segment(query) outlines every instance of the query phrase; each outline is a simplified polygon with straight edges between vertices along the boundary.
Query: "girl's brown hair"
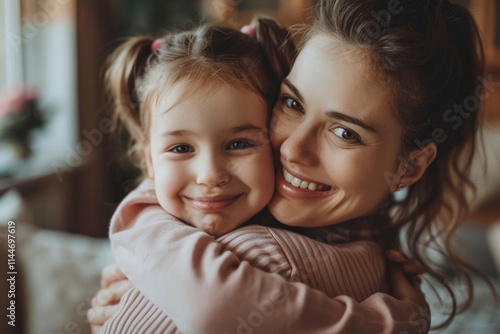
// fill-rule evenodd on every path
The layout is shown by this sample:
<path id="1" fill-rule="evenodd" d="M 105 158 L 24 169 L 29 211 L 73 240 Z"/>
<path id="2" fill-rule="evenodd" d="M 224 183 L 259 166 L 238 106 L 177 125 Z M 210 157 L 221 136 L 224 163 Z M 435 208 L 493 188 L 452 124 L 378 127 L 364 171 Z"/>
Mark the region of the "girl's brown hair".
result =
<path id="1" fill-rule="evenodd" d="M 160 46 L 155 50 L 151 50 L 154 38 L 146 36 L 132 37 L 119 46 L 109 57 L 105 79 L 105 86 L 113 107 L 115 125 L 123 126 L 130 135 L 130 147 L 129 152 L 135 165 L 141 169 L 144 176 L 146 172 L 144 149 L 148 144 L 151 108 L 157 105 L 163 94 L 173 85 L 182 81 L 188 83 L 190 89 L 185 95 L 222 83 L 227 83 L 236 87 L 254 92 L 264 100 L 270 111 L 277 99 L 282 78 L 288 74 L 292 60 L 295 55 L 295 47 L 286 30 L 270 19 L 259 18 L 252 22 L 252 27 L 255 31 L 254 37 L 234 29 L 210 25 L 204 25 L 197 29 L 163 36 Z"/>
<path id="2" fill-rule="evenodd" d="M 318 18 L 305 40 L 316 34 L 327 34 L 343 42 L 361 49 L 367 54 L 375 71 L 392 89 L 396 101 L 394 108 L 403 130 L 401 159 L 411 169 L 411 154 L 432 141 L 437 147 L 437 155 L 420 180 L 409 187 L 407 197 L 401 203 L 389 198 L 384 211 L 392 215 L 394 236 L 403 230 L 408 255 L 421 261 L 430 277 L 444 288 L 451 302 L 451 314 L 439 328 L 449 324 L 457 312 L 468 307 L 472 298 L 472 283 L 470 273 L 475 273 L 484 278 L 494 291 L 489 281 L 479 272 L 455 255 L 451 246 L 451 237 L 468 210 L 468 202 L 466 196 L 467 188 L 475 189 L 469 175 L 476 143 L 476 134 L 479 122 L 478 110 L 481 91 L 484 56 L 481 42 L 475 22 L 466 8 L 445 0 L 403 0 L 394 5 L 392 1 L 374 0 L 320 0 L 318 6 Z M 451 279 L 458 279 L 465 283 L 467 296 L 463 305 L 459 306 L 457 300 L 457 292 L 452 289 Z M 453 264 L 454 278 L 446 273 L 443 263 Z M 436 253 L 440 254 L 441 260 L 436 262 Z"/>

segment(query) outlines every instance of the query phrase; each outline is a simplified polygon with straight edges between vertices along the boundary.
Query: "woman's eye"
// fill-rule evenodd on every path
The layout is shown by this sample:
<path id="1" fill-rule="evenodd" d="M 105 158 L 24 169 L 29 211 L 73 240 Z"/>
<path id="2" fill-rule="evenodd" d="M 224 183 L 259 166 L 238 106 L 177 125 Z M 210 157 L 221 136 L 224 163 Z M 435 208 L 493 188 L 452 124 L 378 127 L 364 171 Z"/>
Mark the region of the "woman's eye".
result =
<path id="1" fill-rule="evenodd" d="M 360 142 L 358 135 L 350 130 L 340 127 L 336 127 L 338 128 L 333 129 L 333 133 L 340 138 L 345 141 L 350 142 Z"/>
<path id="2" fill-rule="evenodd" d="M 253 146 L 251 143 L 245 140 L 238 140 L 229 144 L 228 149 L 233 150 L 240 150 L 249 148 Z"/>
<path id="3" fill-rule="evenodd" d="M 282 97 L 282 101 L 288 108 L 299 111 L 302 111 L 303 109 L 299 102 L 298 102 L 294 99 L 290 97 Z"/>
<path id="4" fill-rule="evenodd" d="M 178 145 L 169 150 L 169 152 L 170 152 L 178 154 L 184 154 L 194 152 L 194 150 L 191 146 L 187 145 Z"/>

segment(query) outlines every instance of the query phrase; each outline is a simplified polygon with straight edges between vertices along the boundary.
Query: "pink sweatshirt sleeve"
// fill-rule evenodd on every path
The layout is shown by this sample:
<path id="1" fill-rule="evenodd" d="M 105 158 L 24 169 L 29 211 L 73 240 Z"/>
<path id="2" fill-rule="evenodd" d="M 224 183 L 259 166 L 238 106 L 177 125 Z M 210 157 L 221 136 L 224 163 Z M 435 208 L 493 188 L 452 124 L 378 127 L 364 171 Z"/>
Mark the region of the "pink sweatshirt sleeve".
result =
<path id="1" fill-rule="evenodd" d="M 234 253 L 225 250 L 210 236 L 167 215 L 160 206 L 154 205 L 155 199 L 148 190 L 139 189 L 121 204 L 112 221 L 110 236 L 114 253 L 118 263 L 140 291 L 164 312 L 169 315 L 182 333 L 233 333 L 237 332 L 288 333 L 422 333 L 428 331 L 429 316 L 428 312 L 409 302 L 399 301 L 388 295 L 375 294 L 360 303 L 346 296 L 329 298 L 321 292 L 310 288 L 306 284 L 289 282 L 277 274 L 267 273 L 252 267 L 246 261 L 240 261 Z"/>

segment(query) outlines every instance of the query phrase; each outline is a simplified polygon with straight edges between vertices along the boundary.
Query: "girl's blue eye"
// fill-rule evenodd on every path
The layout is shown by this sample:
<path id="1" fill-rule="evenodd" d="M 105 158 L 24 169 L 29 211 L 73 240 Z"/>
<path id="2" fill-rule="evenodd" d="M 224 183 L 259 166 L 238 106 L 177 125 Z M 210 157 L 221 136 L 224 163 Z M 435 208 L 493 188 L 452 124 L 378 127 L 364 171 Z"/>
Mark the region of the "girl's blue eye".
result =
<path id="1" fill-rule="evenodd" d="M 229 144 L 228 149 L 233 150 L 241 150 L 249 148 L 253 146 L 251 143 L 245 140 L 238 140 Z"/>
<path id="2" fill-rule="evenodd" d="M 299 111 L 302 111 L 303 109 L 299 102 L 298 102 L 294 99 L 290 97 L 282 97 L 282 101 L 288 108 Z"/>
<path id="3" fill-rule="evenodd" d="M 350 142 L 360 142 L 360 140 L 357 134 L 348 129 L 340 127 L 336 127 L 338 128 L 333 129 L 333 133 L 340 138 L 345 141 Z"/>
<path id="4" fill-rule="evenodd" d="M 169 150 L 169 152 L 170 152 L 178 154 L 184 154 L 194 152 L 194 149 L 188 145 L 178 145 Z"/>

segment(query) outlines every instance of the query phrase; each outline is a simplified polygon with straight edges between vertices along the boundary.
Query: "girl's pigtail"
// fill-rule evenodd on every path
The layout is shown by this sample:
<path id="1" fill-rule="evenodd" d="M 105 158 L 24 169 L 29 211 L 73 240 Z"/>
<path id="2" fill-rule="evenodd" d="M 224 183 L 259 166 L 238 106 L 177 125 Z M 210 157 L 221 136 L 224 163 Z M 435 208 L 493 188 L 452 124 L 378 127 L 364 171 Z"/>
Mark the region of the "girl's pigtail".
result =
<path id="1" fill-rule="evenodd" d="M 289 31 L 281 26 L 275 20 L 264 18 L 258 18 L 253 21 L 251 25 L 255 30 L 255 37 L 262 46 L 267 57 L 268 62 L 277 80 L 280 81 L 287 76 L 291 68 L 291 66 L 296 55 L 296 48 Z"/>
<path id="2" fill-rule="evenodd" d="M 107 69 L 105 75 L 105 87 L 112 104 L 113 112 L 114 126 L 119 128 L 124 127 L 130 134 L 134 147 L 143 142 L 145 136 L 141 121 L 142 117 L 140 111 L 140 101 L 138 97 L 138 89 L 146 67 L 148 60 L 152 53 L 151 48 L 154 39 L 146 36 L 138 36 L 129 39 L 115 50 L 109 57 L 107 63 Z"/>

